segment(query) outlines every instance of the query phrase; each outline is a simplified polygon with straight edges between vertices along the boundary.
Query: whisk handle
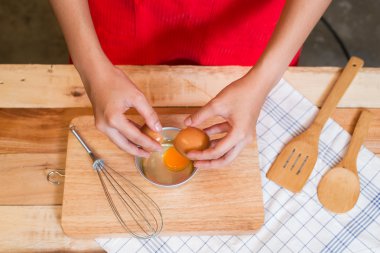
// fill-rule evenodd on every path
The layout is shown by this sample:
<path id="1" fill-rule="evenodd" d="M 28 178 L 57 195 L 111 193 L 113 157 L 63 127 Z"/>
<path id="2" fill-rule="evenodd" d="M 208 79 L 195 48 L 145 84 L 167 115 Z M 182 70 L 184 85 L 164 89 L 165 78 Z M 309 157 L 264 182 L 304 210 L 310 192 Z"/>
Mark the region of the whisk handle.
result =
<path id="1" fill-rule="evenodd" d="M 76 126 L 72 125 L 70 126 L 70 130 L 76 138 L 84 148 L 86 151 L 91 157 L 94 161 L 97 159 L 91 150 L 84 141 L 75 129 L 75 127 Z"/>

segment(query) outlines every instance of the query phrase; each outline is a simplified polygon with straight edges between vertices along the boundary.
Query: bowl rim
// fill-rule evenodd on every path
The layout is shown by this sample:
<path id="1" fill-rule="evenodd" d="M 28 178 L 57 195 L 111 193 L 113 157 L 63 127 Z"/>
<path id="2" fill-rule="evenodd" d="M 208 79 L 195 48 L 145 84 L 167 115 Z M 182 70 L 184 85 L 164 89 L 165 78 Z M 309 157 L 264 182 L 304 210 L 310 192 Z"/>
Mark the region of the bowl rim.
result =
<path id="1" fill-rule="evenodd" d="M 193 171 L 188 178 L 181 182 L 180 183 L 167 185 L 165 184 L 160 184 L 151 180 L 145 176 L 145 175 L 143 172 L 142 165 L 140 166 L 138 165 L 143 163 L 140 162 L 143 158 L 141 157 L 135 156 L 135 167 L 142 177 L 149 182 L 154 185 L 159 187 L 168 188 L 173 188 L 178 187 L 186 183 L 191 179 L 194 177 L 198 170 L 198 168 L 193 166 Z M 179 131 L 182 129 L 175 127 L 162 127 L 162 131 L 169 130 L 174 130 Z"/>

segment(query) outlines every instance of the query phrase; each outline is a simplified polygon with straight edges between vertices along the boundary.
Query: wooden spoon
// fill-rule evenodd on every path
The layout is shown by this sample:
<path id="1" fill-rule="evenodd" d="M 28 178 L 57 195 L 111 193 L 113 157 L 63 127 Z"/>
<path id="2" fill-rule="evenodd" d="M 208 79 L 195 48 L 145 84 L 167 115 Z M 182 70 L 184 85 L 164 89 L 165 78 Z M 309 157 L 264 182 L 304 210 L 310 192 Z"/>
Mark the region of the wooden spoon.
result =
<path id="1" fill-rule="evenodd" d="M 314 167 L 318 157 L 318 152 L 319 138 L 324 125 L 335 108 L 341 98 L 364 63 L 363 60 L 357 57 L 351 57 L 333 87 L 330 93 L 324 102 L 322 107 L 313 122 L 308 129 L 290 141 L 283 149 L 276 159 L 267 173 L 266 177 L 279 185 L 293 192 L 300 192 L 310 175 Z"/>
<path id="2" fill-rule="evenodd" d="M 336 213 L 343 213 L 348 211 L 353 208 L 357 201 L 360 193 L 360 183 L 357 171 L 357 167 L 356 163 L 358 154 L 361 146 L 367 134 L 370 122 L 372 119 L 372 114 L 368 111 L 363 111 L 356 125 L 348 150 L 343 159 L 336 167 L 330 170 L 324 175 L 319 184 L 317 192 L 319 200 L 326 209 Z"/>

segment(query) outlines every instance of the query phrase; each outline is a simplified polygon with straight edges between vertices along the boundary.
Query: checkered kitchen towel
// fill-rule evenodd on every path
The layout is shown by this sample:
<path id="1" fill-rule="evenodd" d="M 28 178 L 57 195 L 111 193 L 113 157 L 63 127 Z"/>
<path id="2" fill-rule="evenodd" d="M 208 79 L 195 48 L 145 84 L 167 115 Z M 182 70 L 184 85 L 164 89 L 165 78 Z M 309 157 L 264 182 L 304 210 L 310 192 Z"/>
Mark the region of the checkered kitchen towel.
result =
<path id="1" fill-rule="evenodd" d="M 358 157 L 358 167 L 361 183 L 361 193 L 357 205 L 350 211 L 344 214 L 336 215 L 323 209 L 317 198 L 316 191 L 318 183 L 324 173 L 339 162 L 347 147 L 350 137 L 335 121 L 329 120 L 323 130 L 320 141 L 318 161 L 308 182 L 301 193 L 294 194 L 278 186 L 264 176 L 277 155 L 288 141 L 303 131 L 311 122 L 318 111 L 317 107 L 302 96 L 285 81 L 281 80 L 268 97 L 261 112 L 257 127 L 258 144 L 260 165 L 262 177 L 265 211 L 265 224 L 256 234 L 239 236 L 184 236 L 160 237 L 148 240 L 141 240 L 133 238 L 118 238 L 108 239 L 100 238 L 96 241 L 108 252 L 279 252 L 380 252 L 380 159 L 363 147 Z"/>

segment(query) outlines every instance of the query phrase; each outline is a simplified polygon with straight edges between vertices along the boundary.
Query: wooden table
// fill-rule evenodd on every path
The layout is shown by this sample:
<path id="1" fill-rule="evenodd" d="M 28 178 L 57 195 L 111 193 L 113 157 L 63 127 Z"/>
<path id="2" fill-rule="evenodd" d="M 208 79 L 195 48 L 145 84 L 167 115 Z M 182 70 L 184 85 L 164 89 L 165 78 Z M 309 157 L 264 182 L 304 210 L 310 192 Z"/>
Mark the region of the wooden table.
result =
<path id="1" fill-rule="evenodd" d="M 0 65 L 0 239 L 0 251 L 34 252 L 49 251 L 76 251 L 103 252 L 93 240 L 74 240 L 64 235 L 60 226 L 61 207 L 63 186 L 52 185 L 46 181 L 46 174 L 52 170 L 65 168 L 66 146 L 69 122 L 73 117 L 91 114 L 90 104 L 76 70 L 70 65 Z M 166 66 L 123 66 L 123 68 L 144 93 L 159 113 L 191 113 L 217 94 L 222 88 L 248 71 L 246 67 L 228 66 L 224 67 Z M 332 117 L 347 130 L 351 133 L 361 108 L 367 108 L 375 114 L 365 145 L 376 154 L 380 154 L 380 68 L 365 68 L 359 74 Z M 339 68 L 299 68 L 290 68 L 283 77 L 315 104 L 320 105 L 340 70 Z"/>

